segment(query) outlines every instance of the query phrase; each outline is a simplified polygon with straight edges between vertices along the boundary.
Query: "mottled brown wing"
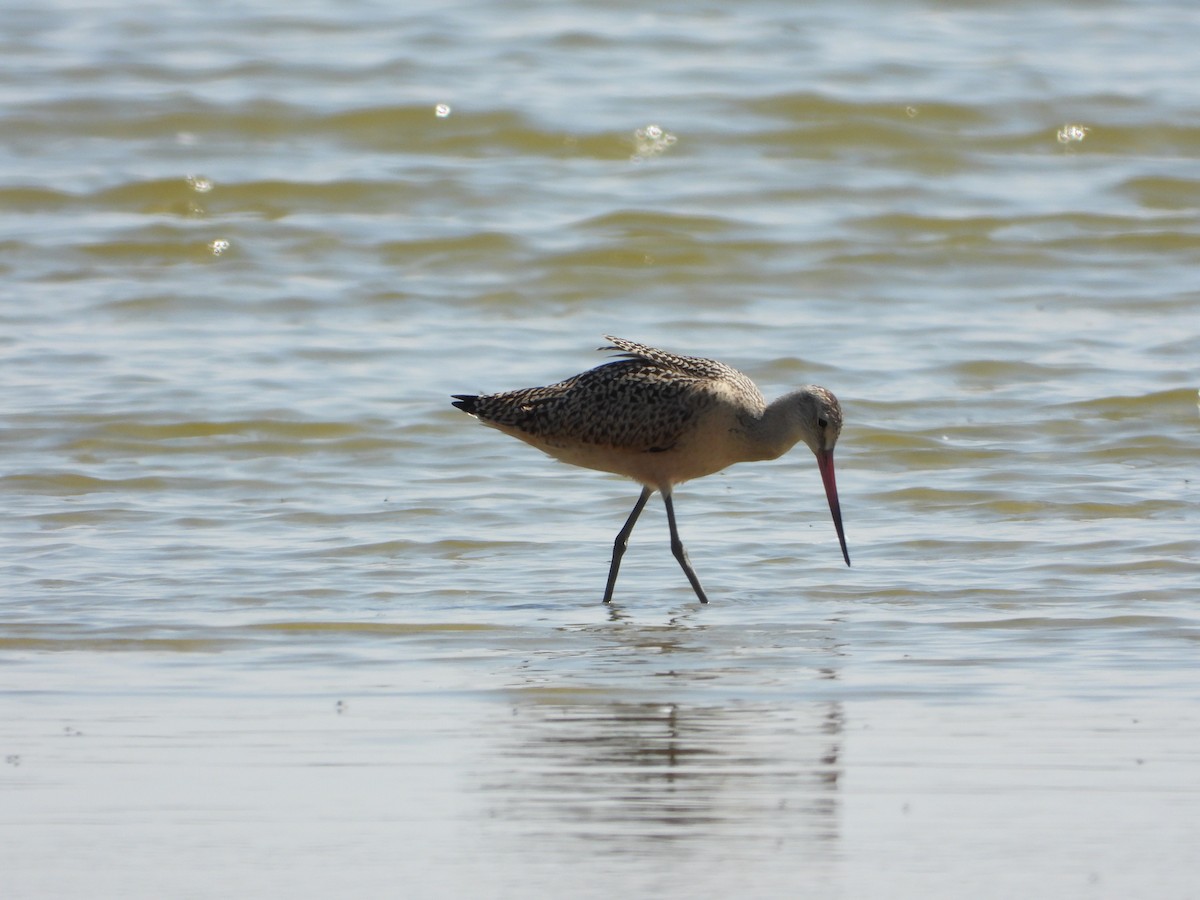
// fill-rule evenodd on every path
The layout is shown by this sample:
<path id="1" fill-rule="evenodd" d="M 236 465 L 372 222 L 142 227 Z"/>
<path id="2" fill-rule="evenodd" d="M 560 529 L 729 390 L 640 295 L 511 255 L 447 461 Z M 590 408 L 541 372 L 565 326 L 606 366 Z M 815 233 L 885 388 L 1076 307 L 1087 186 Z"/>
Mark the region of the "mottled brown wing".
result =
<path id="1" fill-rule="evenodd" d="M 717 402 L 707 379 L 639 359 L 627 359 L 604 365 L 553 385 L 479 397 L 473 410 L 482 420 L 512 428 L 553 443 L 574 441 L 635 451 L 669 450 L 697 417 Z"/>
<path id="2" fill-rule="evenodd" d="M 612 346 L 600 349 L 607 350 L 620 350 L 628 358 L 641 359 L 666 369 L 688 374 L 708 381 L 725 381 L 731 383 L 742 381 L 752 384 L 744 374 L 730 366 L 715 360 L 705 358 L 685 356 L 673 353 L 625 339 L 605 334 L 605 339 L 612 342 Z"/>

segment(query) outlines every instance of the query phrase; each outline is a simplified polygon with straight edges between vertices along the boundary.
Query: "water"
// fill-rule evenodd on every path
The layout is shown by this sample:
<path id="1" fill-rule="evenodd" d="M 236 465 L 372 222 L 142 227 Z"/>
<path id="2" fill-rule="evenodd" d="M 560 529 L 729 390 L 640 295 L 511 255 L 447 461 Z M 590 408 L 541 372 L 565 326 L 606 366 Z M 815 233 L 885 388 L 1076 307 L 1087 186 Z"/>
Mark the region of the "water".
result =
<path id="1" fill-rule="evenodd" d="M 1200 815 L 1197 414 L 1200 28 L 1189 2 L 1013 5 L 858 3 L 696 5 L 484 3 L 116 4 L 65 0 L 0 11 L 0 425 L 3 429 L 0 660 L 0 861 L 6 897 L 411 896 L 921 897 L 1196 897 L 1194 825 Z M 676 492 L 682 534 L 713 602 L 700 608 L 669 553 L 662 504 L 653 500 L 634 535 L 612 610 L 599 604 L 612 539 L 636 497 L 636 485 L 557 465 L 449 408 L 448 394 L 548 383 L 597 363 L 604 332 L 734 363 L 772 395 L 813 380 L 834 389 L 846 409 L 838 476 L 854 568 L 843 566 L 810 454 L 734 468 Z"/>

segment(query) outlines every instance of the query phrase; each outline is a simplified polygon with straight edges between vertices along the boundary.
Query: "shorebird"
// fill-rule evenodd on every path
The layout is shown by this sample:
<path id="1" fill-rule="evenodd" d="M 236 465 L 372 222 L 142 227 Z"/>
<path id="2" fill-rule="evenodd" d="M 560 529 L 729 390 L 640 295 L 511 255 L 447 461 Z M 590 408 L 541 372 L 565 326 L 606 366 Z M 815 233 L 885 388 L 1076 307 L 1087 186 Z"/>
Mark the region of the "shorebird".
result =
<path id="1" fill-rule="evenodd" d="M 484 395 L 453 395 L 452 405 L 488 425 L 534 446 L 562 462 L 629 477 L 642 485 L 641 494 L 615 540 L 603 602 L 611 602 L 621 560 L 636 521 L 654 490 L 663 495 L 673 552 L 701 603 L 709 602 L 678 534 L 672 496 L 673 488 L 682 482 L 712 474 L 738 462 L 776 459 L 802 440 L 815 455 L 845 563 L 850 566 L 836 486 L 833 453 L 843 422 L 840 404 L 828 389 L 811 384 L 767 404 L 757 386 L 742 372 L 712 359 L 682 356 L 606 334 L 611 344 L 602 351 L 620 351 L 620 358 L 552 385 Z"/>

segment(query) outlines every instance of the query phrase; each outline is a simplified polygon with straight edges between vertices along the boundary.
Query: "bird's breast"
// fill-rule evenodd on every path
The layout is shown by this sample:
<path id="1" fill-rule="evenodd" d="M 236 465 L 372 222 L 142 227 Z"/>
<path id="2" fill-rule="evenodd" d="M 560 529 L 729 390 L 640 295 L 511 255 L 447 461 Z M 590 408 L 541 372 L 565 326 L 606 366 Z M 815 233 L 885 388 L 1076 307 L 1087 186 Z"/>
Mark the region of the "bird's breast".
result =
<path id="1" fill-rule="evenodd" d="M 601 442 L 593 442 L 552 435 L 536 435 L 514 428 L 498 427 L 564 463 L 620 475 L 659 489 L 709 475 L 749 458 L 742 430 L 735 418 L 715 411 L 666 439 L 658 441 L 651 446 L 628 447 Z"/>

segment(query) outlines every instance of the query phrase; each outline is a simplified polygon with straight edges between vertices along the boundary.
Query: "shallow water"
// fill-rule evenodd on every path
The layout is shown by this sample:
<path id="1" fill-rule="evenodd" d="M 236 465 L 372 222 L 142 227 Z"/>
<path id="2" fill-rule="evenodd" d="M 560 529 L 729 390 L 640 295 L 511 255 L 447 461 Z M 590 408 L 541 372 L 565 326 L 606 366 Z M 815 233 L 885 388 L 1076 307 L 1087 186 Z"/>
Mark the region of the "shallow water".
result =
<path id="1" fill-rule="evenodd" d="M 1200 816 L 1198 400 L 1200 203 L 1200 29 L 1190 3 L 1036 4 L 996 12 L 967 3 L 684 6 L 488 3 L 115 4 L 67 0 L 0 11 L 0 420 L 4 449 L 0 483 L 0 860 L 5 896 L 488 896 L 871 897 L 1195 897 L 1194 823 Z M 843 566 L 813 460 L 802 447 L 777 462 L 739 466 L 676 491 L 681 532 L 713 602 L 700 608 L 669 552 L 662 504 L 653 500 L 634 534 L 612 609 L 599 604 L 612 539 L 637 495 L 636 485 L 555 464 L 450 408 L 449 394 L 549 383 L 599 362 L 605 332 L 728 361 L 773 395 L 811 381 L 834 389 L 846 410 L 838 473 L 853 568 Z"/>

